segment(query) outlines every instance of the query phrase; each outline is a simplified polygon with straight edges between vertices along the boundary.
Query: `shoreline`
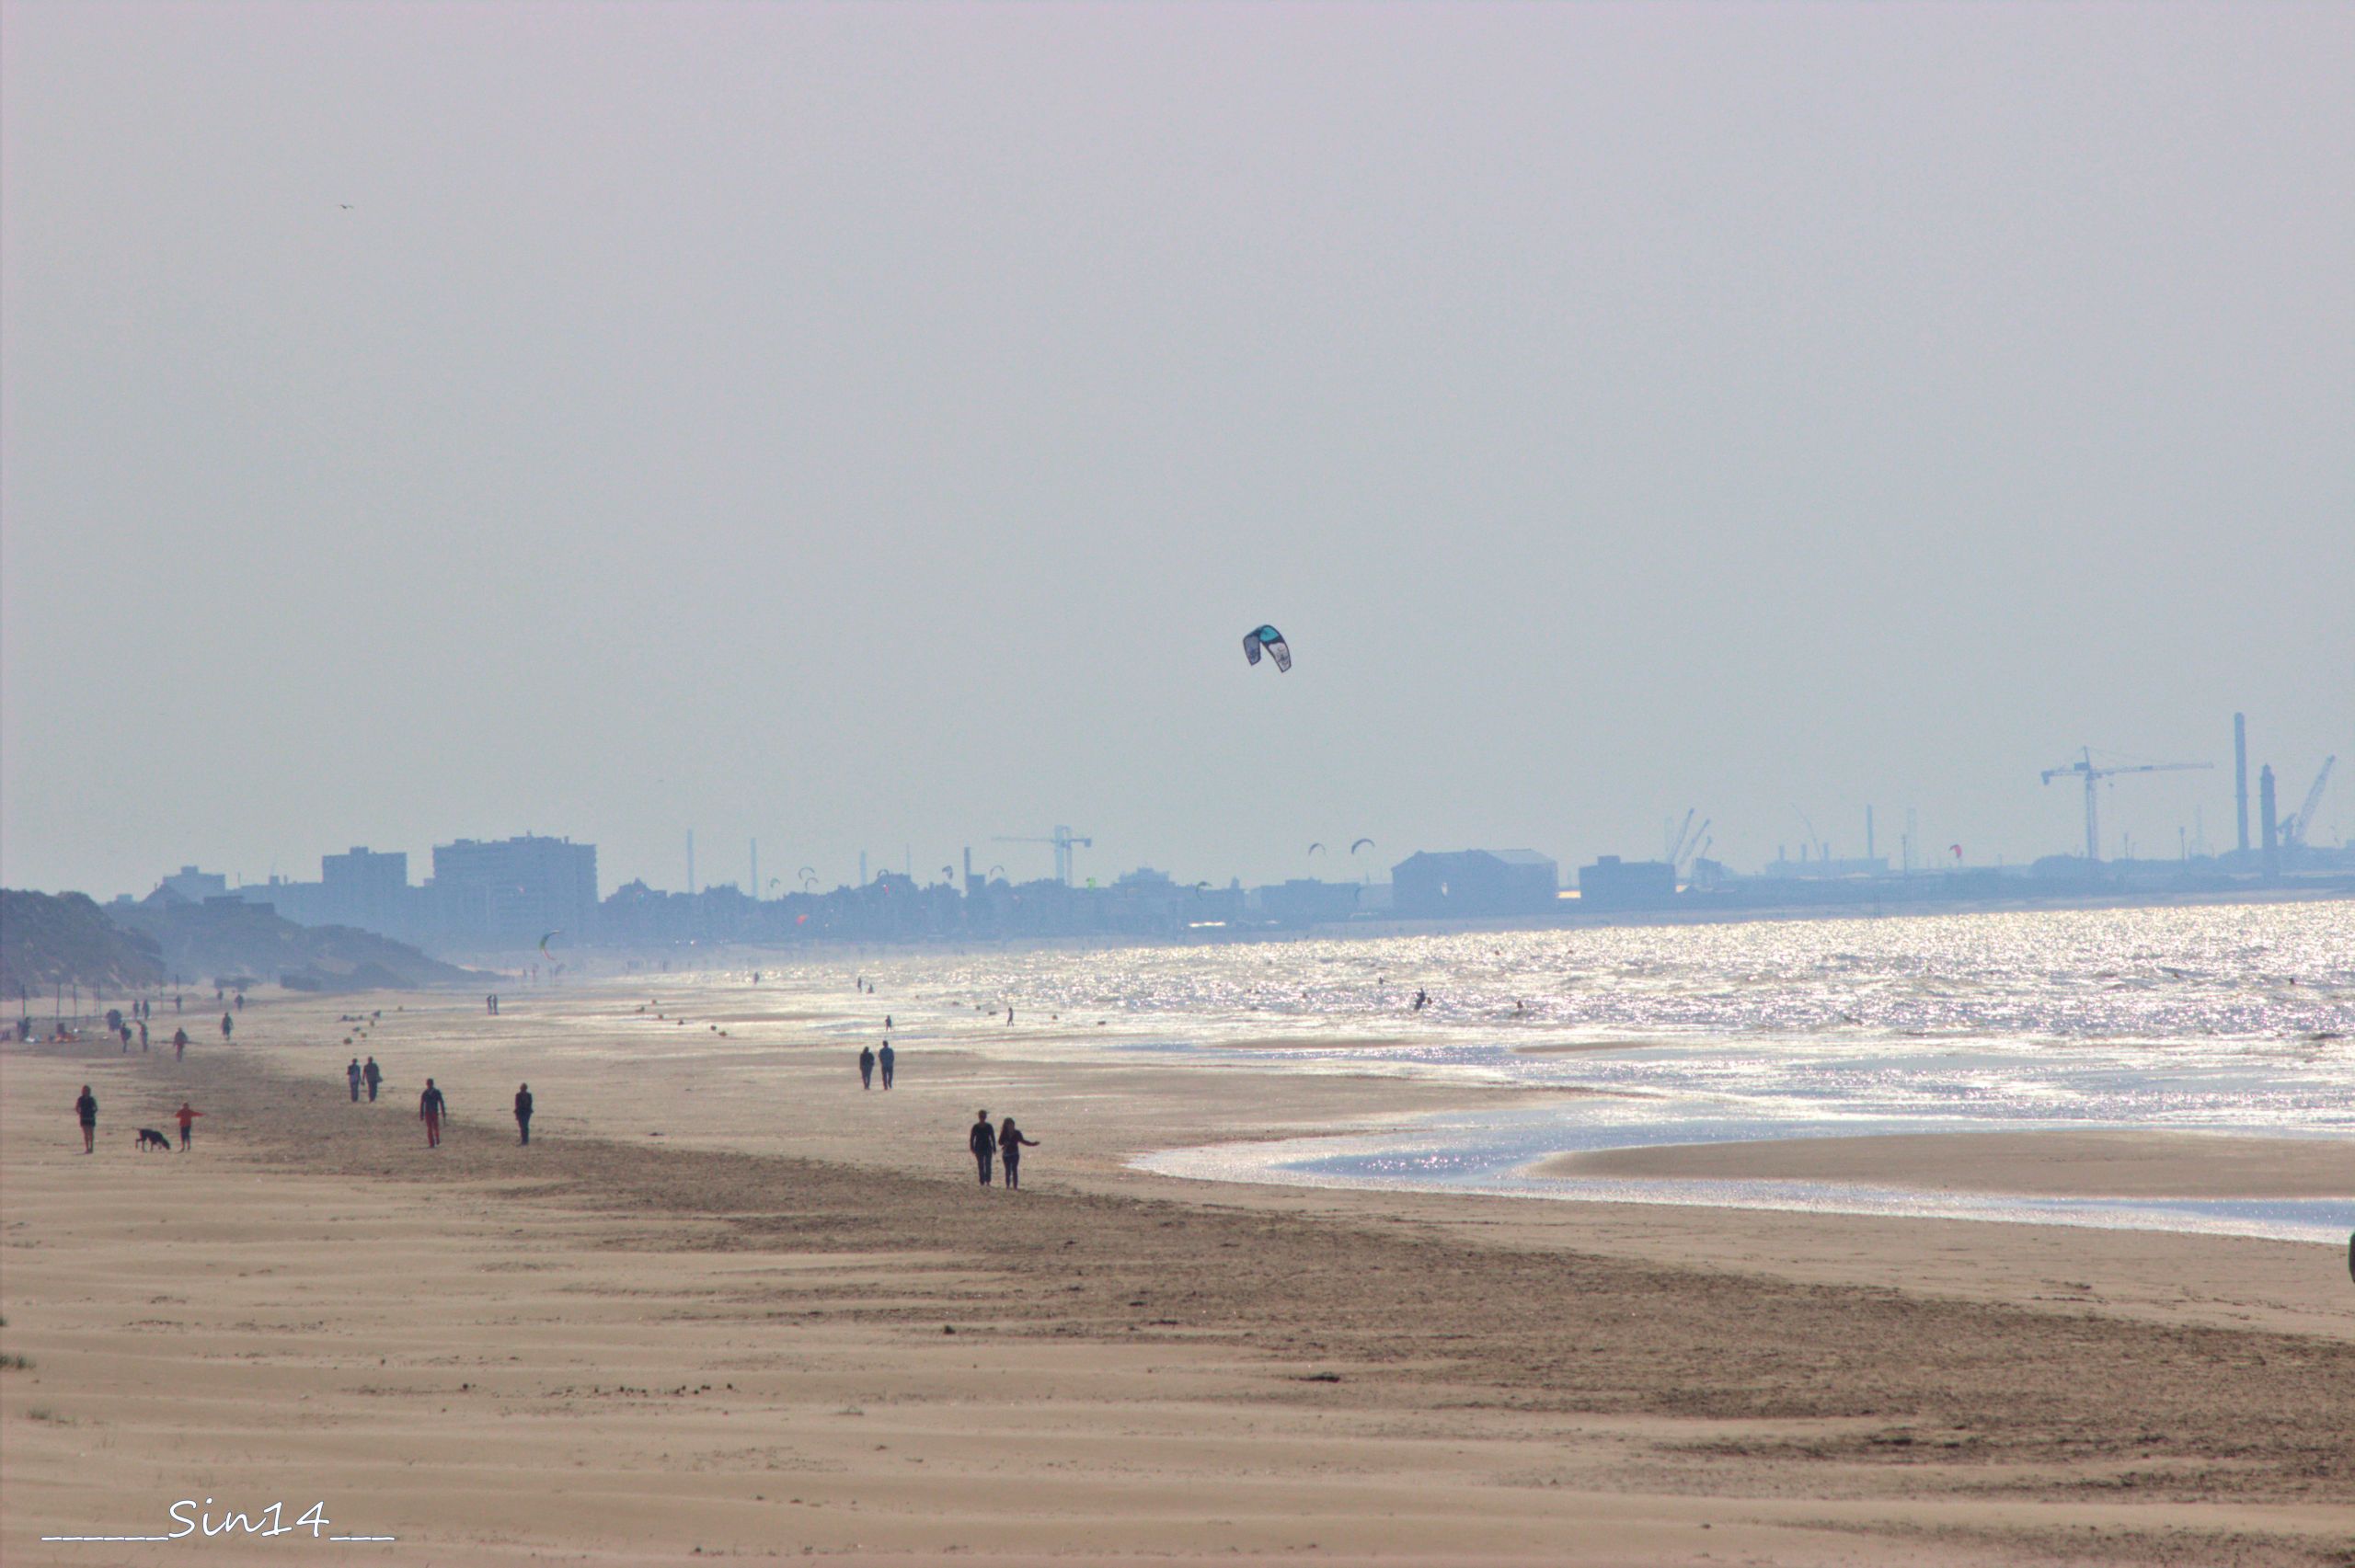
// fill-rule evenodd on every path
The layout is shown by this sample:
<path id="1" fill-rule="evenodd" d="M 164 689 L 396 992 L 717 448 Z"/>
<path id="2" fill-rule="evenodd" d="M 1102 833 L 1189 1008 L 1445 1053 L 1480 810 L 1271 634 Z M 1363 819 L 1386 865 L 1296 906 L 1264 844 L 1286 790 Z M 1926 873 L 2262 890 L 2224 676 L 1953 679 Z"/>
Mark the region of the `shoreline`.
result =
<path id="1" fill-rule="evenodd" d="M 1543 1160 L 1529 1173 L 1546 1178 L 1618 1177 L 1726 1181 L 1787 1181 L 1888 1185 L 1901 1179 L 1915 1188 L 1983 1195 L 2086 1198 L 2343 1198 L 2355 1211 L 2355 1142 L 2322 1136 L 2292 1139 L 2216 1132 L 2120 1130 L 1933 1132 L 1654 1145 L 1574 1152 Z"/>

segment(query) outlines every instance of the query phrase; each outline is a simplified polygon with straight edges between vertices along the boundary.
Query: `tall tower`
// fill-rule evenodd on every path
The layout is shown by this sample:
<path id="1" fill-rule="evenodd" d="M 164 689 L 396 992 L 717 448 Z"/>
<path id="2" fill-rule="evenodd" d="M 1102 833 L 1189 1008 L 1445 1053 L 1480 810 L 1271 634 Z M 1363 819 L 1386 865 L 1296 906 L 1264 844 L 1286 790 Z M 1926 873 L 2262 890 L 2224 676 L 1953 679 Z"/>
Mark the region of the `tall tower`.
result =
<path id="1" fill-rule="evenodd" d="M 2269 879 L 2278 876 L 2280 866 L 2280 845 L 2276 809 L 2276 790 L 2273 772 L 2269 763 L 2260 769 L 2260 816 L 2262 837 L 2262 874 Z"/>
<path id="2" fill-rule="evenodd" d="M 2250 847 L 2245 713 L 2235 713 L 2234 719 L 2235 757 L 2236 800 L 2238 822 L 2238 849 L 2245 855 Z"/>

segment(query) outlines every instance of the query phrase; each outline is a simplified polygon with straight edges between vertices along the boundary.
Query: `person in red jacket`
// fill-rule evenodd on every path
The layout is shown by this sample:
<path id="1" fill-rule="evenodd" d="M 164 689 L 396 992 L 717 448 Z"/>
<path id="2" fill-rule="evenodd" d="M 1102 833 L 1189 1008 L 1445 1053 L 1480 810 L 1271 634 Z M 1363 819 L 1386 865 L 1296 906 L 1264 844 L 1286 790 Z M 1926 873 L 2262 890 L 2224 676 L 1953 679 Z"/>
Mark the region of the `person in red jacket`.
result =
<path id="1" fill-rule="evenodd" d="M 181 1151 L 186 1151 L 190 1149 L 191 1141 L 192 1121 L 205 1113 L 193 1111 L 190 1103 L 186 1100 L 174 1115 L 178 1124 Z"/>

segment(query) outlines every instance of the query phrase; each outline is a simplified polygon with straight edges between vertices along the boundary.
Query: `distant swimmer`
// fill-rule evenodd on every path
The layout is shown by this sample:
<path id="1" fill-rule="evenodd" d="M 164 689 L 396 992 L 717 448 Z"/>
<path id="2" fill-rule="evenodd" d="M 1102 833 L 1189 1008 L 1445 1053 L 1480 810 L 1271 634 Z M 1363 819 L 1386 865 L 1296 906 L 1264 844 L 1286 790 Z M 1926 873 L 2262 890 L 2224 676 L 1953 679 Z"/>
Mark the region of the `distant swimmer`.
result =
<path id="1" fill-rule="evenodd" d="M 420 1118 L 425 1123 L 429 1148 L 438 1148 L 441 1140 L 441 1129 L 442 1118 L 446 1112 L 446 1099 L 430 1076 L 420 1098 Z"/>
<path id="2" fill-rule="evenodd" d="M 886 1030 L 888 1031 L 893 1027 L 893 1020 L 891 1014 L 887 1014 L 885 1022 Z"/>
<path id="3" fill-rule="evenodd" d="M 1412 1010 L 1419 1013 L 1429 1004 L 1430 999 L 1426 990 L 1419 989 L 1412 1004 Z"/>
<path id="4" fill-rule="evenodd" d="M 878 1057 L 872 1047 L 863 1046 L 857 1059 L 859 1074 L 861 1078 L 863 1090 L 870 1090 Z"/>
<path id="5" fill-rule="evenodd" d="M 977 1162 L 980 1185 L 985 1189 L 991 1185 L 992 1164 L 996 1147 L 996 1137 L 989 1118 L 989 1113 L 984 1109 L 977 1112 L 977 1120 L 969 1132 L 969 1148 Z"/>
<path id="6" fill-rule="evenodd" d="M 888 1039 L 883 1042 L 877 1060 L 880 1070 L 882 1089 L 888 1091 L 892 1087 L 895 1059 L 893 1048 Z"/>
<path id="7" fill-rule="evenodd" d="M 1013 1117 L 1009 1116 L 1005 1119 L 997 1135 L 999 1153 L 1004 1168 L 1004 1185 L 1009 1189 L 1017 1189 L 1019 1185 L 1020 1150 L 1024 1146 L 1037 1147 L 1038 1141 L 1028 1138 L 1017 1126 Z"/>

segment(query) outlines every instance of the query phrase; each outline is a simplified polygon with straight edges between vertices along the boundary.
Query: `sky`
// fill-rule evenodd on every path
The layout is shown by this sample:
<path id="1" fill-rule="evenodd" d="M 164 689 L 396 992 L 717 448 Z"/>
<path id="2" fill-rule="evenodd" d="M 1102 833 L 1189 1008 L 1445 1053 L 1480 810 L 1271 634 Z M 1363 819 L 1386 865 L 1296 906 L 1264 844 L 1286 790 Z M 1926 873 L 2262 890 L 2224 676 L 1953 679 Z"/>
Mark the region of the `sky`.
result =
<path id="1" fill-rule="evenodd" d="M 700 884 L 782 876 L 975 862 L 1042 876 L 1055 824 L 1092 836 L 1082 876 L 1153 864 L 1186 879 L 1348 874 L 1305 846 L 1375 838 L 1362 863 L 1466 846 L 1656 856 L 1668 817 L 1708 818 L 1715 856 L 1749 869 L 1810 838 L 1893 855 L 1910 807 L 1925 854 L 2016 862 L 2081 846 L 2082 794 L 2037 775 L 2071 760 L 2215 762 L 2105 787 L 2104 851 L 2174 855 L 2181 830 L 2232 847 L 2231 714 L 2293 808 L 2326 754 L 2355 755 L 2355 6 L 130 5 L 0 6 L 0 881 L 138 895 L 176 866 L 316 879 L 322 852 L 401 849 L 535 830 L 597 843 L 601 883 L 684 887 L 692 830 Z M 1290 637 L 1295 668 L 1246 665 L 1242 635 L 1267 621 Z M 2355 776 L 2338 778 L 2314 839 L 2355 834 Z"/>

